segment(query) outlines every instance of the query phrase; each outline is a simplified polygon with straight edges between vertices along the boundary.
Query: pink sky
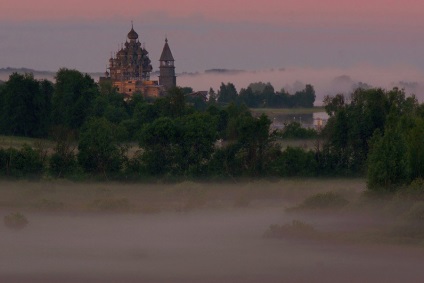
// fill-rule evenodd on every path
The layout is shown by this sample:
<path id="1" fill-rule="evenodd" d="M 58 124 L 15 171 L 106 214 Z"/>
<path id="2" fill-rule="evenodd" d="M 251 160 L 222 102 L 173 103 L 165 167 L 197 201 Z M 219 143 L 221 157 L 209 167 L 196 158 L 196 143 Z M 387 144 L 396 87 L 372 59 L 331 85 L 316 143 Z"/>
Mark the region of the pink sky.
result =
<path id="1" fill-rule="evenodd" d="M 381 76 L 389 77 L 382 70 L 389 69 L 392 75 L 384 83 L 389 86 L 392 81 L 408 81 L 408 70 L 413 70 L 415 75 L 409 76 L 411 81 L 424 81 L 424 0 L 264 0 L 260 1 L 238 0 L 156 0 L 152 1 L 134 0 L 75 0 L 71 1 L 53 0 L 0 0 L 0 68 L 17 67 L 56 71 L 62 67 L 73 68 L 83 71 L 104 71 L 110 55 L 125 39 L 133 19 L 135 28 L 150 54 L 154 71 L 157 67 L 166 34 L 176 61 L 177 72 L 193 72 L 216 68 L 240 69 L 247 70 L 280 69 L 314 70 L 318 73 L 322 70 L 337 70 L 333 72 L 322 72 L 328 76 L 327 81 L 331 81 L 336 74 L 342 75 L 367 74 L 359 77 L 362 81 L 370 77 L 370 84 Z M 302 70 L 290 77 L 278 76 L 273 77 L 277 88 L 298 80 L 308 83 L 302 76 Z M 257 80 L 268 81 L 269 73 L 262 76 L 258 72 Z M 372 66 L 367 69 L 360 66 Z M 205 82 L 204 88 L 209 89 Z"/>
<path id="2" fill-rule="evenodd" d="M 196 17 L 230 22 L 239 21 L 268 22 L 329 24 L 327 23 L 367 24 L 410 25 L 423 27 L 423 21 L 422 17 L 424 5 L 423 0 L 323 0 L 319 1 L 315 0 L 269 0 L 257 1 L 235 0 L 216 0 L 212 1 L 190 0 L 161 0 L 151 1 L 129 0 L 112 1 L 104 0 L 77 0 L 69 1 L 47 0 L 2 0 L 0 4 L 0 20 L 5 21 L 20 21 L 27 20 L 31 21 L 88 19 L 92 20 L 120 18 L 131 18 L 138 19 L 150 13 L 163 13 L 177 17 Z"/>

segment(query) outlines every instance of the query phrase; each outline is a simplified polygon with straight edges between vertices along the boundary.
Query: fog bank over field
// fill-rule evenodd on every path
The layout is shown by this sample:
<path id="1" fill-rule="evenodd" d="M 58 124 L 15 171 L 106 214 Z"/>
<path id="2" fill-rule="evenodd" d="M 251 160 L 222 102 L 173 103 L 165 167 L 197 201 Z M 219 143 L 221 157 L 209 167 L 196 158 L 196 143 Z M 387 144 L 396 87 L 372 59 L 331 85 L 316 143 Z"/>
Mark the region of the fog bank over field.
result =
<path id="1" fill-rule="evenodd" d="M 263 239 L 262 234 L 270 224 L 290 221 L 291 217 L 276 209 L 215 211 L 192 212 L 185 214 L 166 213 L 159 215 L 48 215 L 30 214 L 32 222 L 26 231 L 14 232 L 1 229 L 2 239 L 0 278 L 2 282 L 56 282 L 125 282 L 193 282 L 379 282 L 420 282 L 424 275 L 422 264 L 424 257 L 422 251 L 409 248 L 389 247 L 374 245 L 343 245 L 337 243 L 290 239 L 286 240 Z M 333 226 L 333 230 L 346 224 L 346 219 L 328 217 L 323 219 L 309 218 L 318 227 Z"/>
<path id="2" fill-rule="evenodd" d="M 317 98 L 315 104 L 321 105 L 325 95 L 334 95 L 339 93 L 350 94 L 352 90 L 360 86 L 378 87 L 389 89 L 395 87 L 404 88 L 407 95 L 415 94 L 420 102 L 424 102 L 424 71 L 404 66 L 395 66 L 387 68 L 362 65 L 343 69 L 339 68 L 312 68 L 292 67 L 276 69 L 252 70 L 242 70 L 215 72 L 208 72 L 184 74 L 180 74 L 177 79 L 180 86 L 190 86 L 197 90 L 207 90 L 211 87 L 217 91 L 222 81 L 225 83 L 230 82 L 234 83 L 238 91 L 242 88 L 246 88 L 251 82 L 270 82 L 278 92 L 282 87 L 290 93 L 303 89 L 306 84 L 312 84 L 315 89 Z"/>
<path id="3" fill-rule="evenodd" d="M 296 211 L 287 209 L 297 205 L 307 196 L 331 190 L 352 203 L 358 202 L 365 187 L 365 181 L 360 179 L 329 180 L 315 179 L 293 180 L 267 181 L 234 184 L 222 183 L 137 184 L 97 183 L 89 184 L 65 182 L 0 182 L 0 213 L 2 217 L 12 211 L 21 210 L 30 222 L 24 229 L 15 231 L 0 224 L 1 245 L 0 250 L 0 282 L 14 283 L 41 282 L 235 282 L 421 282 L 424 275 L 423 265 L 424 251 L 421 245 L 388 244 L 386 236 L 374 232 L 394 222 L 382 216 L 381 200 L 375 203 L 361 202 L 359 206 L 348 206 L 341 210 Z M 263 237 L 272 224 L 285 225 L 295 220 L 314 226 L 315 233 L 300 229 L 297 234 L 274 238 Z"/>

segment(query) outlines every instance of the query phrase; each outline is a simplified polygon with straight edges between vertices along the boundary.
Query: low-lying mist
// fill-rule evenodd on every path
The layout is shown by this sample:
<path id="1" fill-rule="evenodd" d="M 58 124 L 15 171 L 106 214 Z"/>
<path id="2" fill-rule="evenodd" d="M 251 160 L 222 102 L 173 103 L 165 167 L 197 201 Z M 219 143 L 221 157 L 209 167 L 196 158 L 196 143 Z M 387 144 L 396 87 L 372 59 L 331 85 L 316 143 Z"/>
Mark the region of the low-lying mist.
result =
<path id="1" fill-rule="evenodd" d="M 322 105 L 323 98 L 327 95 L 334 95 L 340 93 L 348 95 L 355 89 L 360 86 L 365 87 L 379 87 L 387 89 L 397 87 L 406 91 L 407 95 L 415 94 L 420 102 L 424 102 L 424 71 L 403 66 L 395 66 L 386 68 L 361 65 L 344 69 L 327 67 L 326 68 L 291 67 L 287 68 L 249 71 L 238 71 L 217 73 L 215 72 L 209 72 L 194 74 L 181 74 L 178 78 L 178 84 L 182 86 L 190 86 L 197 90 L 207 90 L 211 87 L 218 91 L 221 82 L 229 82 L 234 83 L 238 91 L 242 88 L 246 88 L 250 83 L 262 81 L 271 83 L 277 92 L 283 88 L 287 91 L 292 94 L 297 91 L 304 89 L 306 83 L 314 86 L 316 93 L 316 105 Z"/>
<path id="2" fill-rule="evenodd" d="M 321 180 L 306 180 L 264 181 L 234 184 L 204 184 L 187 182 L 179 184 L 75 184 L 67 182 L 0 182 L 0 212 L 2 216 L 18 211 L 28 219 L 28 224 L 20 230 L 1 225 L 0 282 L 421 282 L 424 275 L 422 267 L 424 252 L 422 245 L 392 241 L 395 237 L 383 233 L 399 219 L 387 217 L 406 209 L 403 201 L 386 203 L 380 200 L 364 199 L 365 180 Z M 390 209 L 390 214 L 381 213 Z M 268 233 L 273 226 L 274 232 Z"/>

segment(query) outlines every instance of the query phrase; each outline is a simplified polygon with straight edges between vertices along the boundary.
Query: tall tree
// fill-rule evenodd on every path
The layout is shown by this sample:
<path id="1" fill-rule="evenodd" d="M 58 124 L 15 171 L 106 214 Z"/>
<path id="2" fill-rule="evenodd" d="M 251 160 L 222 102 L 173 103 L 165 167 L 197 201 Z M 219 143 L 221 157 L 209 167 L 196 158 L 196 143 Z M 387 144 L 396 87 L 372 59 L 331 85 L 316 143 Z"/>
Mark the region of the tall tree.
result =
<path id="1" fill-rule="evenodd" d="M 56 86 L 53 98 L 53 119 L 55 124 L 64 126 L 71 129 L 79 129 L 91 114 L 94 100 L 99 94 L 99 90 L 97 85 L 91 77 L 87 74 L 84 75 L 77 70 L 61 69 L 56 73 Z"/>
<path id="2" fill-rule="evenodd" d="M 110 173 L 117 172 L 120 170 L 124 160 L 125 147 L 121 143 L 123 135 L 125 137 L 124 129 L 117 126 L 108 121 L 105 117 L 100 118 L 93 118 L 87 121 L 81 131 L 78 147 L 78 162 L 87 172 L 94 173 L 101 173 L 106 176 Z"/>
<path id="3" fill-rule="evenodd" d="M 219 90 L 218 93 L 218 100 L 216 100 L 220 103 L 228 103 L 233 102 L 237 99 L 238 95 L 237 91 L 234 85 L 235 84 L 229 83 L 225 84 L 223 83 L 222 82 Z"/>
<path id="4" fill-rule="evenodd" d="M 26 74 L 24 75 L 13 73 L 5 84 L 0 93 L 1 97 L 1 130 L 4 134 L 25 136 L 32 137 L 44 137 L 47 135 L 50 125 L 51 100 L 53 88 L 52 84 L 47 81 L 39 81 L 35 80 L 32 74 Z"/>

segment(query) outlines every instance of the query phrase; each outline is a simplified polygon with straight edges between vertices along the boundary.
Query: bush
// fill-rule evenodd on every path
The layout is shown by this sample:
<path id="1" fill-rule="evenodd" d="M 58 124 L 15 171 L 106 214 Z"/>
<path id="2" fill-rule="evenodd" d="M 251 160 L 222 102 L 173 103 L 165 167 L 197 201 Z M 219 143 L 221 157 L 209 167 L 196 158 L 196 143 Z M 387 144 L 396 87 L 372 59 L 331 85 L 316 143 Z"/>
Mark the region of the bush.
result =
<path id="1" fill-rule="evenodd" d="M 11 229 L 18 230 L 22 229 L 27 226 L 29 222 L 28 221 L 26 217 L 22 214 L 18 212 L 19 213 L 12 213 L 4 217 L 4 222 L 5 226 Z"/>
<path id="2" fill-rule="evenodd" d="M 280 135 L 281 138 L 288 139 L 310 139 L 318 137 L 318 135 L 317 131 L 311 128 L 303 128 L 301 124 L 297 122 L 290 122 L 292 123 L 285 124 L 285 126 Z"/>
<path id="3" fill-rule="evenodd" d="M 311 151 L 306 151 L 300 148 L 294 147 L 287 147 L 287 149 L 273 162 L 272 167 L 273 172 L 278 176 L 286 177 L 305 176 L 315 176 L 317 169 L 317 163 L 315 159 L 315 154 Z"/>
<path id="4" fill-rule="evenodd" d="M 51 155 L 50 160 L 50 173 L 53 174 L 58 177 L 62 177 L 76 172 L 77 166 L 77 161 L 76 156 L 72 153 L 64 155 L 57 152 Z"/>
<path id="5" fill-rule="evenodd" d="M 35 150 L 28 145 L 24 145 L 20 150 L 9 148 L 5 150 L 0 150 L 0 170 L 7 176 L 17 177 L 26 176 L 36 176 L 42 173 L 44 168 L 43 159 L 39 151 Z"/>

